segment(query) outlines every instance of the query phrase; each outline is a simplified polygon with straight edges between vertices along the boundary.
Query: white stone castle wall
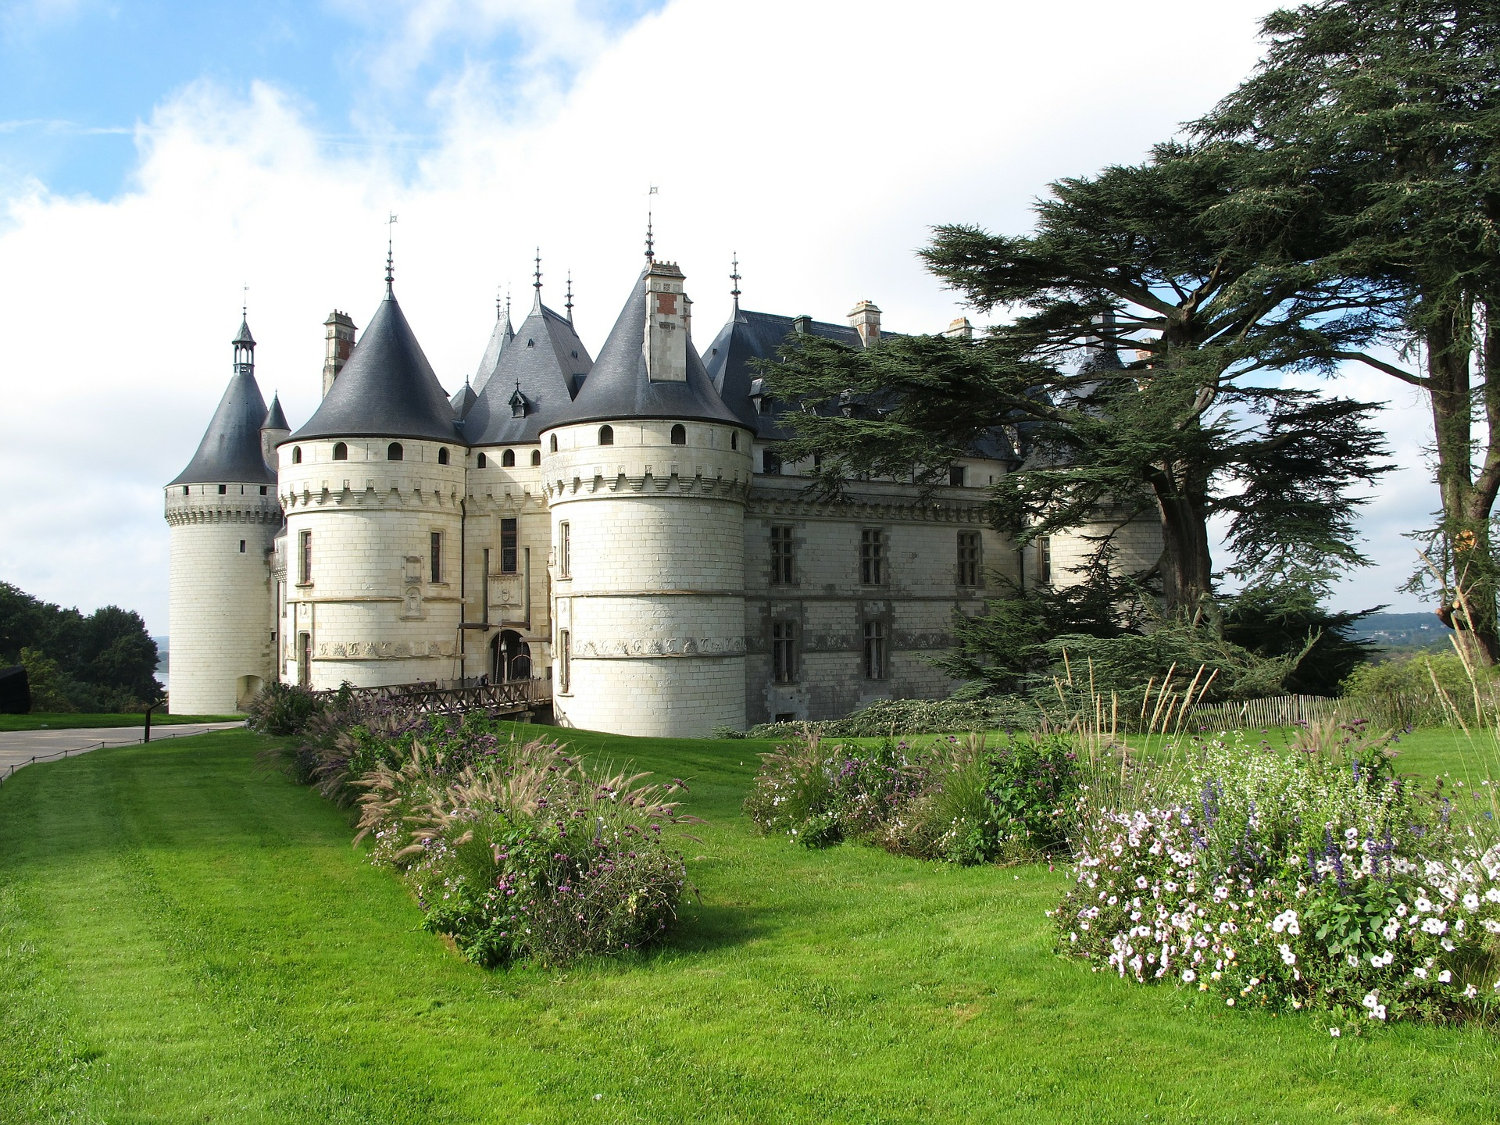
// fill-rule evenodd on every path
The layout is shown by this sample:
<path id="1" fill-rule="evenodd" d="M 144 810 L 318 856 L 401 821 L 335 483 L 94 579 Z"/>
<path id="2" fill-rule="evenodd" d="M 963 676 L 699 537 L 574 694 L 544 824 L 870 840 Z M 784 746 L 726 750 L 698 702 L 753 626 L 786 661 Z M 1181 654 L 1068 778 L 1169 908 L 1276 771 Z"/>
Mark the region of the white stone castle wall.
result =
<path id="1" fill-rule="evenodd" d="M 1159 562 L 1162 546 L 1160 523 L 1154 512 L 1126 520 L 1123 513 L 1111 519 L 1109 513 L 1101 513 L 1101 518 L 1064 533 L 1050 536 L 1051 584 L 1058 588 L 1075 585 L 1084 580 L 1082 571 L 1097 553 L 1104 539 L 1109 537 L 1115 552 L 1110 569 L 1114 576 L 1137 574 L 1148 570 Z M 1028 585 L 1035 577 L 1035 546 L 1028 562 Z"/>
<path id="2" fill-rule="evenodd" d="M 287 515 L 287 616 L 284 628 L 284 679 L 297 683 L 300 633 L 311 634 L 310 686 L 321 691 L 345 683 L 372 686 L 456 678 L 460 614 L 460 505 L 464 485 L 463 447 L 402 438 L 404 459 L 390 462 L 385 454 L 391 438 L 346 439 L 348 460 L 332 460 L 334 442 L 320 439 L 279 446 L 279 488 Z M 440 582 L 430 581 L 429 536 L 435 531 L 443 534 L 443 564 Z M 312 531 L 311 582 L 300 583 L 300 532 Z M 447 448 L 451 463 L 439 464 L 438 451 Z M 301 448 L 301 463 L 293 462 L 293 449 Z"/>
<path id="3" fill-rule="evenodd" d="M 687 445 L 670 444 L 671 420 L 613 423 L 613 445 L 599 445 L 599 425 L 565 427 L 543 434 L 543 467 L 552 517 L 554 644 L 563 629 L 571 635 L 569 690 L 560 691 L 558 657 L 554 652 L 554 708 L 560 722 L 577 727 L 662 736 L 705 736 L 717 725 L 743 727 L 745 713 L 743 499 L 750 475 L 749 434 L 732 426 L 687 421 Z M 564 575 L 558 559 L 562 523 L 568 523 L 569 567 Z"/>
<path id="4" fill-rule="evenodd" d="M 879 698 L 941 698 L 958 685 L 929 661 L 952 647 L 952 612 L 979 613 L 985 596 L 996 596 L 997 576 L 1016 578 L 1017 558 L 1009 539 L 987 526 L 982 505 L 987 479 L 972 480 L 968 488 L 940 488 L 928 502 L 920 503 L 908 486 L 871 483 L 853 487 L 847 503 L 819 503 L 802 495 L 807 482 L 793 477 L 759 476 L 752 487 L 745 524 L 747 673 L 747 721 L 757 723 L 788 715 L 800 719 L 833 718 Z M 771 624 L 779 620 L 796 624 L 797 674 L 794 683 L 774 683 Z M 885 583 L 868 586 L 861 583 L 861 532 L 868 527 L 883 530 L 887 547 Z M 771 526 L 793 527 L 794 584 L 771 585 Z M 885 625 L 887 662 L 884 680 L 865 676 L 864 623 L 871 619 Z M 958 585 L 958 533 L 981 535 L 981 586 Z"/>
<path id="5" fill-rule="evenodd" d="M 172 714 L 227 714 L 241 707 L 264 683 L 274 679 L 274 646 L 268 620 L 271 601 L 270 554 L 280 518 L 275 495 L 260 496 L 259 486 L 228 483 L 222 496 L 217 483 L 167 487 L 165 508 L 170 530 L 169 629 L 172 651 L 172 671 L 169 707 Z"/>

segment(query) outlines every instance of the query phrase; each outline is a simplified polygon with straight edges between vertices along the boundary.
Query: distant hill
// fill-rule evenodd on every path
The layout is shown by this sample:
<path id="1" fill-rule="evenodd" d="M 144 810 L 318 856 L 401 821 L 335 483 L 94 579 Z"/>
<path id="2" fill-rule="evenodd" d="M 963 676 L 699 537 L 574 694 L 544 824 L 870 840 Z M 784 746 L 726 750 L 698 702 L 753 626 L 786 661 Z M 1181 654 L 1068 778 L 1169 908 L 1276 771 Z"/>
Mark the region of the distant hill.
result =
<path id="1" fill-rule="evenodd" d="M 1408 613 L 1374 613 L 1354 623 L 1350 629 L 1357 638 L 1371 641 L 1383 647 L 1396 648 L 1448 647 L 1450 632 L 1432 612 Z"/>
<path id="2" fill-rule="evenodd" d="M 159 656 L 159 660 L 156 671 L 162 673 L 169 671 L 169 636 L 163 635 L 150 637 L 152 641 L 156 644 Z"/>

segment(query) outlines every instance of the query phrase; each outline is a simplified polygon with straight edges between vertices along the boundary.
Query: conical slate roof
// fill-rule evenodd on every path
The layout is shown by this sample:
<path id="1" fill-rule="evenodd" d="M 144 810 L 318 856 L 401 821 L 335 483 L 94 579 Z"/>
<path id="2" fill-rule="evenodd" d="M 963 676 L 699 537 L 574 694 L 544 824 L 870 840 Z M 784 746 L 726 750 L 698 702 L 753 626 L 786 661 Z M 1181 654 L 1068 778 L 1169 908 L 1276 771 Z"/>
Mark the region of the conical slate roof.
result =
<path id="1" fill-rule="evenodd" d="M 313 416 L 290 440 L 355 436 L 404 437 L 453 442 L 460 441 L 448 395 L 439 383 L 389 286 L 385 297 Z"/>
<path id="2" fill-rule="evenodd" d="M 170 482 L 169 486 L 200 483 L 276 484 L 276 472 L 266 464 L 262 452 L 260 432 L 267 410 L 250 364 L 239 364 L 231 379 L 194 456 L 185 469 Z"/>
<path id="3" fill-rule="evenodd" d="M 579 379 L 590 372 L 592 360 L 569 320 L 542 304 L 539 296 L 512 340 L 504 346 L 492 374 L 480 392 L 465 421 L 465 438 L 470 445 L 525 444 L 538 442 L 541 428 L 555 424 L 562 411 L 571 404 L 572 391 Z M 518 390 L 526 401 L 524 416 L 516 418 L 510 402 Z"/>
<path id="4" fill-rule="evenodd" d="M 497 320 L 473 379 L 473 388 L 476 393 L 482 390 L 492 376 L 504 347 L 516 336 L 510 321 L 508 307 L 503 313 L 497 304 Z"/>
<path id="5" fill-rule="evenodd" d="M 546 425 L 632 418 L 652 418 L 698 420 L 745 425 L 725 404 L 716 391 L 691 340 L 687 344 L 687 380 L 651 382 L 643 349 L 647 312 L 646 271 L 642 272 L 587 377 L 572 403 L 560 418 L 549 420 Z"/>
<path id="6" fill-rule="evenodd" d="M 463 420 L 478 397 L 470 384 L 467 380 L 454 394 L 449 401 L 456 419 Z"/>
<path id="7" fill-rule="evenodd" d="M 261 429 L 280 430 L 290 430 L 279 400 L 279 395 L 273 395 L 272 403 L 261 425 Z"/>

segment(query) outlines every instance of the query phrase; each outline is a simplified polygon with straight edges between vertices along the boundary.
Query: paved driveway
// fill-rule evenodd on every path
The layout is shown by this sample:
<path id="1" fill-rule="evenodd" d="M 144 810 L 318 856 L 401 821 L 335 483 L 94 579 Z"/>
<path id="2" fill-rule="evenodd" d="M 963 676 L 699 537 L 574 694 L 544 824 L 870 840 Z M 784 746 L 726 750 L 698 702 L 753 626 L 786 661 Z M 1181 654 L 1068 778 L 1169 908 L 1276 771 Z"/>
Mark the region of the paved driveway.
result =
<path id="1" fill-rule="evenodd" d="M 138 744 L 142 741 L 142 727 L 116 727 L 112 728 L 84 728 L 7 732 L 0 732 L 0 780 L 34 760 L 49 760 L 110 746 Z M 152 726 L 152 742 L 241 726 L 242 722 L 211 723 Z"/>

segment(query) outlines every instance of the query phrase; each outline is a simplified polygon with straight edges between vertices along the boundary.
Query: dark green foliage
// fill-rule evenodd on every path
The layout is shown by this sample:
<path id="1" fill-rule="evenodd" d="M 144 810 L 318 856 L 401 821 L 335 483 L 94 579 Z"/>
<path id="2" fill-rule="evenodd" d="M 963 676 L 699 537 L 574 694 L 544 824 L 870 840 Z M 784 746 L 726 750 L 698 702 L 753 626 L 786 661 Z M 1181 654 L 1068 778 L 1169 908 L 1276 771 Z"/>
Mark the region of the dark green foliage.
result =
<path id="1" fill-rule="evenodd" d="M 1444 606 L 1465 605 L 1481 652 L 1491 661 L 1500 658 L 1490 521 L 1500 483 L 1500 382 L 1495 365 L 1500 359 L 1500 119 L 1494 99 L 1500 84 L 1500 14 L 1493 5 L 1431 0 L 1330 0 L 1275 12 L 1262 23 L 1270 45 L 1257 71 L 1194 128 L 1200 139 L 1243 146 L 1253 194 L 1296 211 L 1316 197 L 1333 245 L 1321 249 L 1306 267 L 1325 276 L 1358 279 L 1364 288 L 1345 316 L 1362 319 L 1389 349 L 1370 354 L 1312 332 L 1305 343 L 1335 359 L 1355 359 L 1424 392 L 1431 407 L 1442 514 L 1429 548 Z M 1232 200 L 1220 209 L 1227 224 L 1254 221 Z"/>
<path id="2" fill-rule="evenodd" d="M 278 736 L 301 735 L 313 718 L 324 711 L 325 705 L 308 687 L 277 682 L 268 684 L 247 704 L 247 724 L 252 731 Z"/>
<path id="3" fill-rule="evenodd" d="M 763 833 L 783 833 L 807 847 L 824 847 L 847 840 L 874 844 L 896 853 L 968 866 L 1065 851 L 1070 803 L 1079 783 L 1073 744 L 1061 735 L 1033 736 L 1022 733 L 991 749 L 981 737 L 950 737 L 921 748 L 887 739 L 874 746 L 828 740 L 809 733 L 762 757 L 762 767 L 743 809 Z"/>
<path id="4" fill-rule="evenodd" d="M 86 616 L 75 608 L 68 609 L 36 599 L 8 583 L 0 582 L 0 663 L 26 663 L 33 693 L 33 711 L 100 713 L 138 711 L 160 702 L 164 693 L 154 674 L 158 659 L 156 646 L 139 614 L 113 606 L 103 607 Z"/>
<path id="5" fill-rule="evenodd" d="M 1340 684 L 1374 654 L 1375 645 L 1354 635 L 1354 624 L 1377 610 L 1353 612 L 1328 610 L 1321 602 L 1327 586 L 1313 579 L 1286 583 L 1251 586 L 1226 601 L 1222 615 L 1223 638 L 1269 660 L 1298 654 L 1298 660 L 1282 681 L 1283 688 L 1290 693 L 1326 696 L 1338 695 Z"/>

